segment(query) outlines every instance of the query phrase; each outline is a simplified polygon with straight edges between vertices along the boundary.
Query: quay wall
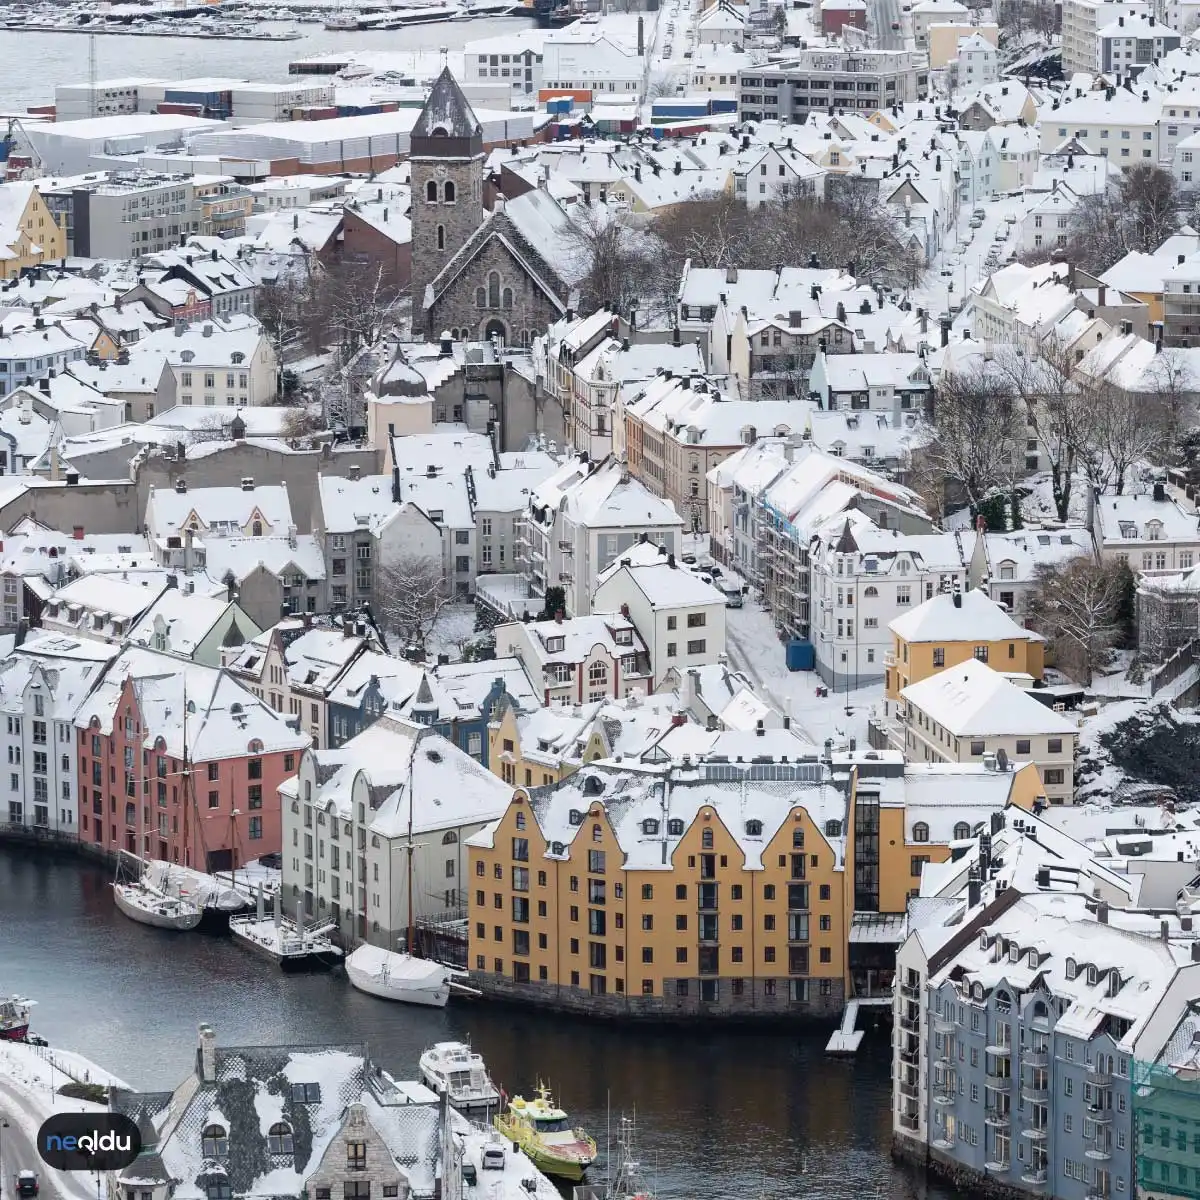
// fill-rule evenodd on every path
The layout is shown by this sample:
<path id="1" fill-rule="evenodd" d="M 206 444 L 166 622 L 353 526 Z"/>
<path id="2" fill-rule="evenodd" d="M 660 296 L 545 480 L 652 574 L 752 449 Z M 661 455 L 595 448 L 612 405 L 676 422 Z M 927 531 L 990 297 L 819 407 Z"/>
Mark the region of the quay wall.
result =
<path id="1" fill-rule="evenodd" d="M 815 996 L 808 1001 L 792 1001 L 789 997 L 789 979 L 777 979 L 775 995 L 766 994 L 766 980 L 745 978 L 743 995 L 734 997 L 729 979 L 720 979 L 720 1000 L 701 1001 L 699 978 L 688 979 L 688 996 L 675 995 L 675 981 L 668 979 L 663 996 L 646 996 L 611 992 L 596 996 L 587 989 L 565 985 L 522 983 L 488 973 L 471 972 L 469 983 L 491 1000 L 598 1019 L 670 1024 L 720 1020 L 730 1023 L 763 1024 L 802 1021 L 831 1028 L 840 1021 L 846 1000 L 840 982 L 836 982 L 830 995 Z"/>

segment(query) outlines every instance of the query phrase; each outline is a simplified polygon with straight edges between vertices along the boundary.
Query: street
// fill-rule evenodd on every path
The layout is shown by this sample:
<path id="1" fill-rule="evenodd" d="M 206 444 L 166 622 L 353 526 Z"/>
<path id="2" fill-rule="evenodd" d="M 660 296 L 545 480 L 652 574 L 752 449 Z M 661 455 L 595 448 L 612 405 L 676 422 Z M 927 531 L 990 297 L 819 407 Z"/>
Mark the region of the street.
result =
<path id="1" fill-rule="evenodd" d="M 0 1079 L 0 1200 L 15 1200 L 16 1194 L 14 1178 L 18 1170 L 29 1169 L 38 1173 L 40 1184 L 39 1200 L 93 1200 L 96 1194 L 94 1177 L 82 1175 L 68 1175 L 50 1170 L 41 1160 L 35 1148 L 33 1139 L 22 1124 L 23 1114 L 28 1112 L 28 1103 L 16 1089 Z"/>
<path id="2" fill-rule="evenodd" d="M 869 26 L 875 47 L 885 50 L 904 50 L 905 43 L 900 0 L 869 0 Z"/>

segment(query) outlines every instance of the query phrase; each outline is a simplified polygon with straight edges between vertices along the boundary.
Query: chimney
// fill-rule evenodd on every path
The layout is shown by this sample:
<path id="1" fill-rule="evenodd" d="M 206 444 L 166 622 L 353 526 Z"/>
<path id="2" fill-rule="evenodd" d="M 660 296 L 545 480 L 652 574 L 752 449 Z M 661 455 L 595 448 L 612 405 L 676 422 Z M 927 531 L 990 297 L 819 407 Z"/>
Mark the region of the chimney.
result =
<path id="1" fill-rule="evenodd" d="M 201 1023 L 198 1032 L 197 1073 L 201 1082 L 210 1083 L 216 1083 L 215 1051 L 215 1032 L 210 1025 Z"/>
<path id="2" fill-rule="evenodd" d="M 765 721 L 761 718 L 756 721 L 756 737 L 765 737 Z"/>
<path id="3" fill-rule="evenodd" d="M 1194 940 L 1191 945 L 1191 961 L 1196 962 L 1200 962 L 1200 940 Z"/>
<path id="4" fill-rule="evenodd" d="M 673 553 L 668 553 L 668 566 L 675 569 L 676 565 L 675 557 Z"/>
<path id="5" fill-rule="evenodd" d="M 348 468 L 348 479 L 351 481 L 358 481 L 361 476 L 361 467 L 357 464 L 351 464 Z"/>
<path id="6" fill-rule="evenodd" d="M 738 280 L 738 268 L 735 266 L 726 267 L 726 284 L 735 284 Z"/>
<path id="7" fill-rule="evenodd" d="M 213 248 L 211 251 L 211 261 L 215 263 L 219 261 L 219 257 L 217 249 Z"/>
<path id="8" fill-rule="evenodd" d="M 1160 937 L 1162 942 L 1167 943 L 1169 940 L 1169 922 L 1165 919 L 1160 922 Z"/>
<path id="9" fill-rule="evenodd" d="M 645 56 L 644 39 L 644 18 L 639 14 L 637 26 L 637 50 L 638 58 L 642 60 Z"/>
<path id="10" fill-rule="evenodd" d="M 962 605 L 962 597 L 961 593 L 956 591 L 953 595 L 952 599 L 953 605 L 956 609 L 961 609 Z"/>
<path id="11" fill-rule="evenodd" d="M 951 324 L 950 320 L 944 319 L 940 322 L 941 332 L 941 347 L 948 347 Z"/>
<path id="12" fill-rule="evenodd" d="M 254 491 L 254 477 L 243 477 L 241 480 L 241 490 L 245 492 Z"/>
<path id="13" fill-rule="evenodd" d="M 1101 901 L 1097 906 L 1097 919 L 1100 924 L 1108 924 L 1109 918 L 1109 903 Z"/>
<path id="14" fill-rule="evenodd" d="M 453 352 L 453 339 L 449 331 L 443 331 L 440 339 L 439 354 L 440 357 L 451 357 Z"/>
<path id="15" fill-rule="evenodd" d="M 1104 308 L 1106 304 L 1106 285 L 1101 284 L 1098 289 L 1098 307 Z"/>
<path id="16" fill-rule="evenodd" d="M 981 883 L 977 867 L 972 867 L 968 876 L 968 908 L 973 909 L 979 905 L 981 898 Z"/>
<path id="17" fill-rule="evenodd" d="M 561 625 L 564 619 L 564 614 L 562 609 L 556 610 L 554 619 L 556 624 Z"/>

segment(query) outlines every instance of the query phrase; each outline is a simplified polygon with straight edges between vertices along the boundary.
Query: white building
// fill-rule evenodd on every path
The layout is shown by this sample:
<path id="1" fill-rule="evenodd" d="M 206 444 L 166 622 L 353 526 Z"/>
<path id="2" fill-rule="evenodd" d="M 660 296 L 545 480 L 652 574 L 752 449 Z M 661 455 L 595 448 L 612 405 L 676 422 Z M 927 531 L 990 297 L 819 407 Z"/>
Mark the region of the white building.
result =
<path id="1" fill-rule="evenodd" d="M 959 85 L 968 87 L 983 84 L 993 83 L 999 78 L 997 49 L 990 41 L 977 32 L 972 32 L 959 39 L 957 55 L 957 72 Z"/>
<path id="2" fill-rule="evenodd" d="M 1002 750 L 1011 764 L 1036 763 L 1050 805 L 1072 804 L 1074 789 L 1074 760 L 1079 731 L 1076 722 L 1036 699 L 1033 693 L 983 663 L 970 659 L 908 686 L 901 693 L 902 701 L 891 734 L 893 744 L 912 761 L 970 763 L 996 759 Z"/>
<path id="3" fill-rule="evenodd" d="M 1038 567 L 1060 567 L 1075 558 L 1093 558 L 1095 553 L 1090 532 L 1082 527 L 1069 527 L 1065 529 L 1041 530 L 1030 528 L 1012 532 L 993 532 L 977 531 L 970 561 L 970 584 L 973 589 L 982 589 L 993 601 L 1004 606 L 1018 623 L 1024 623 L 1030 595 L 1035 585 Z"/>
<path id="4" fill-rule="evenodd" d="M 1194 505 L 1188 500 L 1170 492 L 1161 484 L 1156 484 L 1151 495 L 1102 495 L 1093 502 L 1092 531 L 1097 553 L 1103 563 L 1125 561 L 1133 572 L 1158 574 L 1190 570 L 1200 563 L 1200 525 Z"/>
<path id="5" fill-rule="evenodd" d="M 600 576 L 592 601 L 595 612 L 619 612 L 630 619 L 648 647 L 652 672 L 651 688 L 658 688 L 672 667 L 679 672 L 720 662 L 725 654 L 726 597 L 722 592 L 670 558 L 666 561 L 645 565 L 626 565 L 621 559 Z"/>
<path id="6" fill-rule="evenodd" d="M 1136 78 L 1148 67 L 1156 64 L 1167 54 L 1179 48 L 1181 41 L 1180 34 L 1151 15 L 1120 16 L 1097 31 L 1099 55 L 1099 68 L 1104 74 Z"/>
<path id="7" fill-rule="evenodd" d="M 253 406 L 272 404 L 278 396 L 278 365 L 274 349 L 257 320 L 241 313 L 223 321 L 217 319 L 153 335 L 153 351 L 148 344 L 141 352 L 164 355 L 158 384 L 157 405 L 159 411 L 176 406 Z"/>
<path id="8" fill-rule="evenodd" d="M 79 826 L 78 761 L 74 721 L 76 712 L 119 649 L 96 641 L 55 633 L 21 645 L 0 664 L 0 735 L 4 741 L 0 763 L 7 763 L 7 774 L 1 776 L 0 822 L 76 836 Z"/>
<path id="9" fill-rule="evenodd" d="M 1100 30 L 1114 22 L 1121 16 L 1129 17 L 1146 15 L 1152 10 L 1150 5 L 1133 0 L 1118 2 L 1114 0 L 1062 0 L 1062 64 L 1064 73 L 1068 77 L 1077 72 L 1095 73 L 1099 66 L 1099 51 L 1098 34 Z"/>
<path id="10" fill-rule="evenodd" d="M 529 623 L 517 622 L 495 626 L 497 658 L 514 658 L 521 663 L 540 701 L 546 705 L 571 705 L 648 693 L 652 688 L 648 646 L 627 614 L 615 611 Z"/>
<path id="11" fill-rule="evenodd" d="M 611 459 L 596 464 L 582 456 L 566 463 L 531 494 L 518 535 L 518 564 L 527 576 L 534 596 L 545 596 L 547 587 L 563 587 L 567 615 L 577 616 L 591 613 L 591 599 L 600 573 L 617 559 L 623 551 L 644 539 L 666 547 L 668 553 L 679 553 L 683 521 L 670 503 L 655 496 L 630 476 L 621 464 Z"/>
<path id="12" fill-rule="evenodd" d="M 465 908 L 467 856 L 461 843 L 506 810 L 512 788 L 430 728 L 385 715 L 335 751 L 305 751 L 297 774 L 280 788 L 283 823 L 283 897 L 290 908 L 300 899 L 308 916 L 335 921 L 349 946 L 363 940 L 391 949 L 404 940 L 411 922 Z"/>
<path id="13" fill-rule="evenodd" d="M 884 677 L 885 657 L 891 647 L 890 623 L 936 593 L 966 586 L 967 570 L 961 535 L 953 533 L 901 534 L 895 529 L 881 529 L 862 513 L 852 511 L 832 518 L 820 526 L 809 547 L 811 634 L 818 673 L 834 688 L 857 687 Z"/>

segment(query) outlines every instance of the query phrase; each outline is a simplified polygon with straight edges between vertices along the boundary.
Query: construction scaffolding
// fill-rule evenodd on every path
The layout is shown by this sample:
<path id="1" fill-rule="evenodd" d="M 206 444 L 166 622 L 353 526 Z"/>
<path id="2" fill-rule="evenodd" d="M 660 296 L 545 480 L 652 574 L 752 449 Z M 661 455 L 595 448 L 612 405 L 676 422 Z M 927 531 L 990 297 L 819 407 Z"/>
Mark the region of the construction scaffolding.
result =
<path id="1" fill-rule="evenodd" d="M 1137 1195 L 1179 1197 L 1185 1200 L 1200 1200 L 1200 1018 L 1189 1012 L 1156 1062 L 1133 1060 L 1131 1084 Z"/>

